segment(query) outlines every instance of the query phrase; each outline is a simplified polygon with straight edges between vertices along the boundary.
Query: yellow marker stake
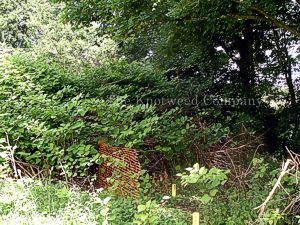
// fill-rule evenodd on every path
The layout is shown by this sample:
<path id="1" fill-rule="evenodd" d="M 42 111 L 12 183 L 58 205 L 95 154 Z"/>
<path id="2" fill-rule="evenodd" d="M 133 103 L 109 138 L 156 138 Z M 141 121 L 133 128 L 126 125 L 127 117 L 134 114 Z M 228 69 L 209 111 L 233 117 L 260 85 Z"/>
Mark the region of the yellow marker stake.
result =
<path id="1" fill-rule="evenodd" d="M 172 184 L 172 197 L 176 197 L 176 184 Z"/>
<path id="2" fill-rule="evenodd" d="M 199 225 L 200 224 L 199 221 L 199 217 L 200 217 L 198 212 L 194 212 L 192 215 L 192 225 Z"/>

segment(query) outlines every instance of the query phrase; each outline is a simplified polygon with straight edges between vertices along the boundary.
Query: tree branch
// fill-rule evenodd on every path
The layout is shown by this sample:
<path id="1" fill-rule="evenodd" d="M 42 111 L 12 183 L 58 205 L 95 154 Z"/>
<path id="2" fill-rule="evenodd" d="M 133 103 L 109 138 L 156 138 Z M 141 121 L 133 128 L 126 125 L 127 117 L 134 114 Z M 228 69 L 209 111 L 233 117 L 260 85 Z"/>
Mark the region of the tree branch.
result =
<path id="1" fill-rule="evenodd" d="M 286 174 L 291 170 L 295 168 L 294 166 L 289 169 L 288 168 L 292 161 L 291 159 L 288 159 L 285 163 L 280 174 L 280 175 L 277 180 L 271 191 L 268 196 L 262 204 L 255 208 L 254 207 L 255 211 L 257 208 L 259 211 L 259 217 L 261 217 L 264 212 L 265 208 L 267 204 L 270 200 L 279 186 L 281 181 L 285 174 Z"/>
<path id="2" fill-rule="evenodd" d="M 268 21 L 273 23 L 276 27 L 284 29 L 294 35 L 300 37 L 300 31 L 297 30 L 297 27 L 296 29 L 292 27 L 287 25 L 283 22 L 279 20 L 275 17 L 269 14 L 265 11 L 259 8 L 258 6 L 253 5 L 249 7 L 251 8 L 254 12 L 255 11 L 262 16 L 264 17 L 262 18 Z M 241 1 L 237 0 L 230 0 L 232 1 L 239 4 L 245 4 Z M 297 0 L 298 4 L 300 1 L 300 0 Z"/>

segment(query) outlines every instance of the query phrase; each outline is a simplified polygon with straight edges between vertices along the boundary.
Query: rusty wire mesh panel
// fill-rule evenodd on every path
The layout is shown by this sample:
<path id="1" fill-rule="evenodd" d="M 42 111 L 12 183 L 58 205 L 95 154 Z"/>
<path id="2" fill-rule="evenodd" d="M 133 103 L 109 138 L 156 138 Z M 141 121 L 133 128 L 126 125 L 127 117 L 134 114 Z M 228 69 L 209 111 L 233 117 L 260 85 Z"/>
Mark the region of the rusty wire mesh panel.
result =
<path id="1" fill-rule="evenodd" d="M 124 197 L 129 197 L 138 198 L 138 181 L 141 169 L 136 150 L 127 148 L 117 147 L 112 147 L 107 145 L 105 141 L 99 141 L 99 151 L 101 155 L 106 156 L 107 160 L 99 166 L 98 177 L 98 187 L 108 188 L 113 185 L 116 187 L 118 194 Z M 112 180 L 117 182 L 109 182 Z"/>

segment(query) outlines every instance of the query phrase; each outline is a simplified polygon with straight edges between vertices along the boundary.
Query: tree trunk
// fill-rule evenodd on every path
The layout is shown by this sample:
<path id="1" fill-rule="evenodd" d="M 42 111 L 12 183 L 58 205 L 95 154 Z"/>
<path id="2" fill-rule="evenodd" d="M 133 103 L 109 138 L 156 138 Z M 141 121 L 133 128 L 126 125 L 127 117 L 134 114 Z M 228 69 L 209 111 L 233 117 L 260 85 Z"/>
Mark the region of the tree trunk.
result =
<path id="1" fill-rule="evenodd" d="M 291 61 L 290 57 L 288 53 L 287 47 L 285 45 L 283 52 L 284 50 L 285 60 L 286 58 L 284 65 L 284 73 L 286 81 L 288 87 L 290 100 L 291 106 L 293 108 L 297 107 L 296 106 L 296 96 L 293 82 L 292 75 L 292 68 Z"/>
<path id="2" fill-rule="evenodd" d="M 248 23 L 247 21 L 246 28 L 242 31 L 243 37 L 238 37 L 236 40 L 237 49 L 240 55 L 239 59 L 237 60 L 237 64 L 239 68 L 239 73 L 243 90 L 243 93 L 242 93 L 244 97 L 254 97 L 253 86 L 255 83 L 255 72 L 253 58 L 253 30 L 249 21 Z"/>

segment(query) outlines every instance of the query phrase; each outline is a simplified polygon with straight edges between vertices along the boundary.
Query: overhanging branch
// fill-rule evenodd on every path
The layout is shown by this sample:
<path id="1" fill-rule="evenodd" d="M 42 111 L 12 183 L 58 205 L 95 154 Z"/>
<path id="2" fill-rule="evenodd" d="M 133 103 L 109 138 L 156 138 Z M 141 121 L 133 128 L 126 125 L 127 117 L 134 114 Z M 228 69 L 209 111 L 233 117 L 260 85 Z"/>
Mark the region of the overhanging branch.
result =
<path id="1" fill-rule="evenodd" d="M 275 17 L 271 15 L 262 9 L 257 6 L 253 5 L 249 7 L 251 9 L 259 14 L 264 19 L 274 24 L 276 27 L 281 28 L 287 31 L 296 36 L 300 37 L 300 31 L 295 28 L 292 27 L 279 20 Z M 241 1 L 237 0 L 230 0 L 232 1 L 239 4 L 245 4 Z M 300 1 L 300 0 L 297 0 L 298 4 Z"/>

